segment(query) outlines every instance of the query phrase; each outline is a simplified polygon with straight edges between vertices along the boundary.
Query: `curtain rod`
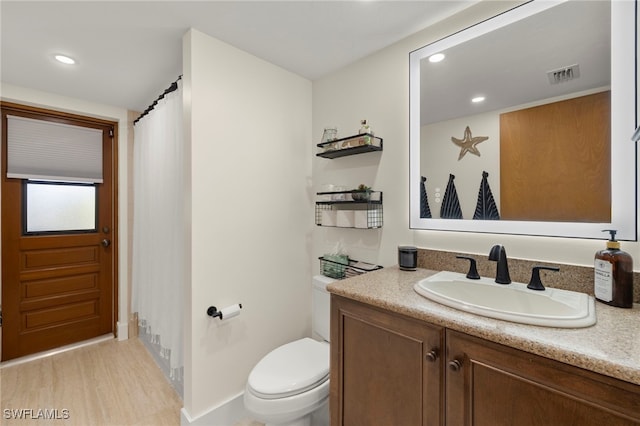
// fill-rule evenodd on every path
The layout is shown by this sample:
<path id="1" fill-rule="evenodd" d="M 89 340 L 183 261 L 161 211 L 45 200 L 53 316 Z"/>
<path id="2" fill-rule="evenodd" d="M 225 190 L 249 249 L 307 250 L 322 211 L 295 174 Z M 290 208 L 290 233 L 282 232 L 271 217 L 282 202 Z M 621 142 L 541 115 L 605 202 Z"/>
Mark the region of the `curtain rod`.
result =
<path id="1" fill-rule="evenodd" d="M 151 112 L 158 103 L 161 100 L 168 94 L 178 89 L 177 83 L 181 80 L 182 76 L 181 74 L 174 82 L 172 82 L 170 86 L 148 107 L 144 111 L 138 118 L 133 121 L 134 126 L 138 121 Z"/>

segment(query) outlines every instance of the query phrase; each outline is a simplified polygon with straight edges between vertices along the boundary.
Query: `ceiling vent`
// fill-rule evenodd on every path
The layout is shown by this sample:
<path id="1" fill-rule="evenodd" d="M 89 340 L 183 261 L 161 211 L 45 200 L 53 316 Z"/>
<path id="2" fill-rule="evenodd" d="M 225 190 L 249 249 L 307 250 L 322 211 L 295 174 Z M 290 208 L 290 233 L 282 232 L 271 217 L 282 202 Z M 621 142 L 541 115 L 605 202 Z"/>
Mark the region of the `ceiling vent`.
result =
<path id="1" fill-rule="evenodd" d="M 578 63 L 573 65 L 564 67 L 553 70 L 547 72 L 550 84 L 556 84 L 579 78 L 580 74 Z"/>

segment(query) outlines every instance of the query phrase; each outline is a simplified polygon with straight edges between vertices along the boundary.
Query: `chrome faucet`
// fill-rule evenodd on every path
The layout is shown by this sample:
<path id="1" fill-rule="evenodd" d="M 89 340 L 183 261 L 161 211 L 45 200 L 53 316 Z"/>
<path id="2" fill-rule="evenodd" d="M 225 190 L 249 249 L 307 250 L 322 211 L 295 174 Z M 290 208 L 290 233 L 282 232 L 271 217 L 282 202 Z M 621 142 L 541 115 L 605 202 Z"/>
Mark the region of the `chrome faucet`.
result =
<path id="1" fill-rule="evenodd" d="M 506 252 L 504 246 L 500 245 L 496 245 L 491 248 L 488 259 L 492 261 L 497 261 L 497 269 L 495 282 L 501 284 L 510 284 L 511 280 L 508 268 L 507 257 Z"/>

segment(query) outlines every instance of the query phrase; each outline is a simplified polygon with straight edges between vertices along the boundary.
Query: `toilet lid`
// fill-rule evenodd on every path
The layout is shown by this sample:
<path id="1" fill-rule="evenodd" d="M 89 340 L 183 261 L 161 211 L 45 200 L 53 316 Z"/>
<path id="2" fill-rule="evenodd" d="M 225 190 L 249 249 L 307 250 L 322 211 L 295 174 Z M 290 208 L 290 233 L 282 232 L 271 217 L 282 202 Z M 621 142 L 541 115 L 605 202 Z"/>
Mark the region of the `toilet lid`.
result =
<path id="1" fill-rule="evenodd" d="M 270 352 L 254 367 L 249 376 L 248 384 L 252 392 L 258 396 L 267 399 L 280 398 L 295 395 L 307 391 L 328 379 L 329 373 L 329 345 L 309 338 L 305 338 L 286 344 Z"/>

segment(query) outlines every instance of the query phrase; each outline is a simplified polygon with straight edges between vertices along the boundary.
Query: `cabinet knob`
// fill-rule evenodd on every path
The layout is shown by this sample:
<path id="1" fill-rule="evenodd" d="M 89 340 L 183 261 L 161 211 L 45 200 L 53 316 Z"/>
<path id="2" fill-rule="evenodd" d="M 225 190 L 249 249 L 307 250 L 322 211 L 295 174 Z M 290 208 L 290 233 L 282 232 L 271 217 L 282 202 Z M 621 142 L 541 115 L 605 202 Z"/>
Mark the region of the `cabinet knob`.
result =
<path id="1" fill-rule="evenodd" d="M 437 348 L 435 348 L 426 354 L 426 360 L 430 362 L 435 362 L 438 358 L 439 353 Z"/>
<path id="2" fill-rule="evenodd" d="M 462 364 L 460 360 L 455 359 L 451 361 L 448 364 L 451 371 L 458 372 L 462 368 Z"/>

